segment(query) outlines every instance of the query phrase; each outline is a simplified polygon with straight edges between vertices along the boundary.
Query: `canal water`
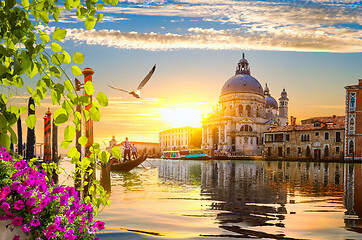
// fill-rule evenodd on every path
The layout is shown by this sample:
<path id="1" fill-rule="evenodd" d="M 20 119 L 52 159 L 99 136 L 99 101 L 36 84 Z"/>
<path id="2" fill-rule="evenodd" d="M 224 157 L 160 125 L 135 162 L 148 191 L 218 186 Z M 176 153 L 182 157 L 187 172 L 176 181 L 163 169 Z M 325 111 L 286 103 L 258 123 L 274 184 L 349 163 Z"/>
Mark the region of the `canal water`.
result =
<path id="1" fill-rule="evenodd" d="M 155 167 L 145 162 L 145 168 L 137 168 L 128 173 L 111 172 L 109 177 L 104 172 L 101 181 L 110 194 L 111 206 L 104 209 L 96 218 L 106 222 L 106 230 L 98 235 L 102 239 L 188 239 L 329 239 L 362 239 L 362 164 L 279 162 L 257 161 L 195 161 L 148 159 Z"/>

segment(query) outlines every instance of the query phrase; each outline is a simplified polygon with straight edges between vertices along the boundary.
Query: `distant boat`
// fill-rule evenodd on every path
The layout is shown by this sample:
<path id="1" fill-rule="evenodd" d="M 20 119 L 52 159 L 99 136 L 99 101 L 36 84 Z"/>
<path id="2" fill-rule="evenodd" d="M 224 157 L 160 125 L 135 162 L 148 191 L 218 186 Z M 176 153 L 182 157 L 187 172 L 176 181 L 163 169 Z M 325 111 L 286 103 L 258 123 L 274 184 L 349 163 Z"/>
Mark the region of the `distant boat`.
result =
<path id="1" fill-rule="evenodd" d="M 186 160 L 206 160 L 211 159 L 211 157 L 203 153 L 202 154 L 202 150 L 189 150 L 191 151 L 185 150 L 181 150 L 183 151 L 164 151 L 161 157 L 163 159 L 167 159 Z"/>
<path id="2" fill-rule="evenodd" d="M 111 164 L 110 166 L 110 170 L 113 171 L 128 172 L 130 171 L 142 163 L 147 159 L 147 154 L 145 154 L 141 156 L 134 160 L 125 162 Z"/>

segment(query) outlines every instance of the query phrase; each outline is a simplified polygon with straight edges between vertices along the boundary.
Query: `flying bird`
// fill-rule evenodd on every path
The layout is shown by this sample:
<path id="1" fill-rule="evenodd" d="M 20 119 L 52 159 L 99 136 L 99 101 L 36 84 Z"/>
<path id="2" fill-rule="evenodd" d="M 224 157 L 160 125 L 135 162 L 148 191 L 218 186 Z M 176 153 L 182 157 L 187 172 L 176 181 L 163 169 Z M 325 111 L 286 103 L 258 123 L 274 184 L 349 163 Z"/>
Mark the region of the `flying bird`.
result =
<path id="1" fill-rule="evenodd" d="M 132 91 L 131 92 L 123 89 L 113 87 L 109 85 L 108 86 L 114 89 L 129 93 L 130 94 L 137 98 L 141 98 L 141 94 L 140 92 L 142 88 L 149 80 L 153 74 L 156 68 L 156 63 L 151 70 L 142 81 L 139 85 L 136 90 Z"/>

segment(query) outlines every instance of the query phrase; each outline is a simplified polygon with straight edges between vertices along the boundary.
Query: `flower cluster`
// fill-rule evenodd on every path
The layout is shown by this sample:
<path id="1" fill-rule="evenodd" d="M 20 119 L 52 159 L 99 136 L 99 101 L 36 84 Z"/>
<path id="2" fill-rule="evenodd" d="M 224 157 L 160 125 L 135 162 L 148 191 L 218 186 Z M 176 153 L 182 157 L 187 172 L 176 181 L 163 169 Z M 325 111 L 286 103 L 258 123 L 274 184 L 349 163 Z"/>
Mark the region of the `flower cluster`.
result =
<path id="1" fill-rule="evenodd" d="M 3 146 L 0 152 L 0 220 L 10 220 L 12 224 L 11 228 L 20 228 L 31 239 L 39 240 L 44 239 L 64 239 L 68 240 L 81 239 L 95 239 L 95 232 L 104 229 L 104 223 L 99 221 L 94 223 L 92 214 L 93 210 L 90 203 L 86 204 L 81 202 L 78 192 L 72 187 L 66 186 L 57 186 L 51 183 L 47 183 L 44 170 L 40 171 L 35 167 L 31 167 L 25 160 L 15 160 L 9 154 Z M 14 236 L 14 240 L 19 239 L 19 236 Z"/>

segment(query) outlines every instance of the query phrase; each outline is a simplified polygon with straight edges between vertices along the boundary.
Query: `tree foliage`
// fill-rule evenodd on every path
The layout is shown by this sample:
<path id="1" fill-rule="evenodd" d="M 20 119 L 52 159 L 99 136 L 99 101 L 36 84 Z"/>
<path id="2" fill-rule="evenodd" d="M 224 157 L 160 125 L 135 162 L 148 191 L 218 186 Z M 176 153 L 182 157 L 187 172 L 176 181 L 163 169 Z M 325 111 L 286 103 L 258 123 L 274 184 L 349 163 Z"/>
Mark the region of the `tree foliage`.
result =
<path id="1" fill-rule="evenodd" d="M 104 9 L 104 4 L 118 5 L 118 0 L 104 0 L 102 4 L 95 0 L 64 0 L 63 5 L 57 0 L 23 0 L 19 1 L 13 0 L 0 0 L 0 88 L 7 88 L 11 94 L 0 94 L 0 146 L 5 146 L 8 150 L 11 142 L 17 143 L 17 137 L 12 128 L 17 121 L 20 114 L 26 112 L 26 107 L 12 105 L 10 99 L 15 97 L 12 92 L 24 87 L 34 100 L 36 105 L 40 106 L 43 99 L 50 94 L 53 105 L 61 106 L 54 113 L 54 120 L 56 125 L 66 124 L 63 141 L 60 146 L 67 148 L 74 142 L 75 132 L 83 122 L 89 119 L 96 121 L 100 121 L 100 106 L 107 106 L 108 100 L 104 93 L 99 93 L 96 97 L 97 101 L 90 102 L 90 96 L 79 96 L 72 83 L 72 77 L 64 70 L 70 65 L 73 76 L 78 76 L 82 74 L 79 65 L 83 63 L 84 57 L 83 53 L 76 52 L 71 55 L 64 50 L 61 42 L 67 37 L 67 30 L 58 27 L 59 18 L 64 11 L 76 15 L 78 20 L 85 19 L 85 27 L 90 30 L 103 18 L 103 14 L 96 11 Z M 82 160 L 80 154 L 75 148 L 70 148 L 68 155 L 79 167 L 73 171 L 84 173 L 90 164 L 94 163 L 100 153 L 99 144 L 93 144 L 90 157 Z M 105 195 L 98 182 L 94 180 L 90 185 L 89 190 L 92 195 Z M 29 115 L 25 122 L 29 128 L 34 128 L 36 121 L 35 115 Z M 24 86 L 24 76 L 36 82 L 35 88 Z M 101 203 L 107 203 L 104 198 L 94 198 L 93 202 L 97 211 Z M 88 81 L 84 90 L 89 94 L 94 94 L 94 85 Z M 78 140 L 82 145 L 86 144 L 87 140 L 84 135 Z M 82 105 L 82 110 L 80 114 L 74 110 L 76 105 Z M 102 152 L 100 158 L 105 161 L 107 154 Z M 55 23 L 52 28 L 48 25 L 53 19 Z M 85 106 L 91 104 L 90 110 L 86 110 Z M 93 174 L 89 172 L 85 174 Z M 90 198 L 85 200 L 90 201 Z"/>

